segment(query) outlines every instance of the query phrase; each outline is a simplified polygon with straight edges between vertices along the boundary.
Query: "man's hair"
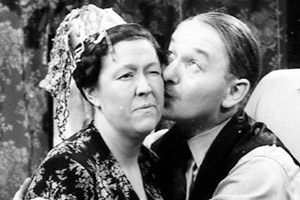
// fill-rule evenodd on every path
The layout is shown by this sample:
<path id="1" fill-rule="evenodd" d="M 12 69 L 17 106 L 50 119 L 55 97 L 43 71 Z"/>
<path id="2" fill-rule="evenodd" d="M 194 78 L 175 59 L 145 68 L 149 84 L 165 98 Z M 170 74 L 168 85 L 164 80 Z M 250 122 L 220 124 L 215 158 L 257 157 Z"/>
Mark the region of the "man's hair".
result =
<path id="1" fill-rule="evenodd" d="M 250 84 L 250 91 L 252 91 L 258 80 L 260 72 L 260 52 L 258 43 L 250 29 L 243 22 L 236 18 L 228 14 L 217 12 L 209 12 L 205 13 L 202 13 L 192 17 L 191 17 L 186 20 L 196 20 L 205 23 L 209 25 L 217 31 L 221 37 L 224 43 L 229 59 L 229 72 L 239 78 L 245 78 L 249 80 Z"/>

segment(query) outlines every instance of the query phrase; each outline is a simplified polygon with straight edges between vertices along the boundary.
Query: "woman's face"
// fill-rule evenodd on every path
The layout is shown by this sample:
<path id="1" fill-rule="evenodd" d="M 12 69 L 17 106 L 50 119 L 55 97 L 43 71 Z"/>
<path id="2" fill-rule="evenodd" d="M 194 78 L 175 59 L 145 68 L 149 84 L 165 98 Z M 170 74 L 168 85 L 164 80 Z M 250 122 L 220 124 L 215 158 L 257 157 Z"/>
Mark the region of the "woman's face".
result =
<path id="1" fill-rule="evenodd" d="M 136 39 L 138 40 L 122 41 L 114 45 L 114 61 L 111 54 L 105 57 L 102 62 L 103 67 L 98 80 L 98 86 L 95 91 L 97 101 L 96 106 L 100 107 L 99 111 L 105 123 L 113 129 L 119 132 L 132 134 L 139 133 L 139 134 L 144 133 L 146 135 L 156 127 L 162 115 L 164 96 L 162 73 L 161 65 L 153 45 L 147 39 Z"/>

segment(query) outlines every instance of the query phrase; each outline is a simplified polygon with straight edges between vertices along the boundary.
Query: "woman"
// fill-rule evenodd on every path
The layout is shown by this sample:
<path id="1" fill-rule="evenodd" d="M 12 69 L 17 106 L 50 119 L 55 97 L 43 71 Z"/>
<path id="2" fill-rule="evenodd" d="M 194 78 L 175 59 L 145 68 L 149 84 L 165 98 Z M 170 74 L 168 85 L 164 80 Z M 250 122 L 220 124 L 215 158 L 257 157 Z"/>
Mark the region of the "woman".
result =
<path id="1" fill-rule="evenodd" d="M 142 145 L 143 140 L 155 127 L 161 118 L 163 107 L 163 89 L 162 70 L 160 64 L 161 57 L 158 45 L 152 35 L 144 28 L 136 24 L 121 24 L 95 34 L 77 47 L 74 56 L 77 60 L 76 66 L 73 77 L 81 93 L 93 107 L 94 116 L 92 122 L 85 128 L 52 149 L 37 170 L 27 191 L 25 199 L 31 199 L 39 196 L 48 199 L 162 199 L 160 192 L 156 187 L 155 176 L 153 172 L 156 156 Z"/>

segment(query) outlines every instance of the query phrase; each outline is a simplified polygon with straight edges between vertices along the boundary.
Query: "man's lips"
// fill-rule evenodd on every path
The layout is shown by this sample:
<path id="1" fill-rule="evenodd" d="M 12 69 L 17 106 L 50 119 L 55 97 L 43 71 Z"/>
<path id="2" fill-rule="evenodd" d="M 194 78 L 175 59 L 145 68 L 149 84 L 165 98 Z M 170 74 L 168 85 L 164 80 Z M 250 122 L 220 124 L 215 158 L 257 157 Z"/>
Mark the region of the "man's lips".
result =
<path id="1" fill-rule="evenodd" d="M 171 95 L 167 92 L 164 93 L 165 98 L 172 98 L 172 95 Z"/>
<path id="2" fill-rule="evenodd" d="M 165 90 L 164 94 L 165 98 L 174 98 L 176 96 L 174 90 L 170 88 L 165 88 Z"/>

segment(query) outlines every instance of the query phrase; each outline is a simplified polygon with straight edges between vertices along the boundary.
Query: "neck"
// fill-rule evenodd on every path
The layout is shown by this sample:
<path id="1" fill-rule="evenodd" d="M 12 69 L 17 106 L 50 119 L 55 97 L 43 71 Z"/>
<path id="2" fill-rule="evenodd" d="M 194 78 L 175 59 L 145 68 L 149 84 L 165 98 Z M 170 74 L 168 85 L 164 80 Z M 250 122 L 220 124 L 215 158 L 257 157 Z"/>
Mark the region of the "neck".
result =
<path id="1" fill-rule="evenodd" d="M 104 115 L 95 114 L 94 123 L 95 126 L 99 131 L 103 139 L 110 150 L 116 159 L 122 167 L 130 166 L 135 165 L 137 164 L 137 160 L 140 153 L 140 149 L 143 141 L 143 139 L 137 139 L 129 136 L 129 134 L 123 133 L 122 133 L 113 127 L 103 116 Z"/>
<path id="2" fill-rule="evenodd" d="M 143 180 L 138 161 L 138 159 L 140 152 L 141 146 L 144 140 L 143 135 L 145 134 L 139 134 L 125 133 L 117 129 L 116 129 L 99 111 L 95 113 L 94 123 L 95 127 L 99 130 L 103 139 L 113 155 L 121 167 L 126 176 L 140 199 L 147 199 L 146 193 L 144 187 Z"/>
<path id="3" fill-rule="evenodd" d="M 176 122 L 177 125 L 180 130 L 185 136 L 186 138 L 190 138 L 203 133 L 211 129 L 212 129 L 221 124 L 232 117 L 236 112 L 238 108 L 235 108 L 225 112 L 220 113 L 215 116 L 211 116 L 204 118 L 199 118 L 188 120 L 187 120 L 180 122 Z"/>

